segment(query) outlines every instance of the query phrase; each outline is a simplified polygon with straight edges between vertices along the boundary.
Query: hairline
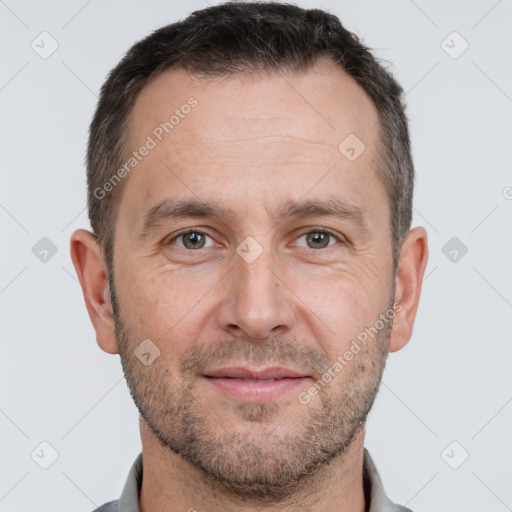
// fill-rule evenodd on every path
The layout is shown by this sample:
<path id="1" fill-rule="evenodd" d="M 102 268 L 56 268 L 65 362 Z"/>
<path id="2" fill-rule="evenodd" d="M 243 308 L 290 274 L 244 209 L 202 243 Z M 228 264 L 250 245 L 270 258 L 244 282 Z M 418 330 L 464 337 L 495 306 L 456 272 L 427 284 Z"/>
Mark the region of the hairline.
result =
<path id="1" fill-rule="evenodd" d="M 312 72 L 319 61 L 329 62 L 344 73 L 360 88 L 375 108 L 378 116 L 377 131 L 377 142 L 372 169 L 384 187 L 388 203 L 390 228 L 390 238 L 393 266 L 393 275 L 395 275 L 398 262 L 398 253 L 402 240 L 401 225 L 395 225 L 391 192 L 385 178 L 389 171 L 391 157 L 390 152 L 387 148 L 391 146 L 391 131 L 384 121 L 382 113 L 374 99 L 356 79 L 329 53 L 319 53 L 304 68 L 298 69 L 288 64 L 280 64 L 277 69 L 264 68 L 255 72 L 246 68 L 236 72 L 218 73 L 203 73 L 192 71 L 179 60 L 166 65 L 162 64 L 143 80 L 142 84 L 130 98 L 126 105 L 126 110 L 123 116 L 117 144 L 122 147 L 113 168 L 118 168 L 129 158 L 128 154 L 130 150 L 127 146 L 130 132 L 135 104 L 142 91 L 151 85 L 158 77 L 167 72 L 176 71 L 184 71 L 190 76 L 206 83 L 208 79 L 212 81 L 219 79 L 233 79 L 254 76 L 266 77 L 277 76 L 283 72 L 300 76 Z M 110 204 L 110 225 L 99 245 L 104 255 L 108 271 L 113 273 L 115 233 L 120 205 L 124 191 L 130 178 L 129 174 L 112 192 Z"/>

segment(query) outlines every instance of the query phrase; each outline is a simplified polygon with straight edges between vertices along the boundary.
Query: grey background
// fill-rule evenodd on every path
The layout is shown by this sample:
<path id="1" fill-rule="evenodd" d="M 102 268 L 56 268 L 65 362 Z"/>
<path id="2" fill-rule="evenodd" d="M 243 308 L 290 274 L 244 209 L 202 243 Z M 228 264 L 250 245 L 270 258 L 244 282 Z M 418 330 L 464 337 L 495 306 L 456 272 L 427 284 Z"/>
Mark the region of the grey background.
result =
<path id="1" fill-rule="evenodd" d="M 413 338 L 403 350 L 390 356 L 379 395 L 368 422 L 366 445 L 375 460 L 390 498 L 417 511 L 512 511 L 512 389 L 510 384 L 512 283 L 511 262 L 512 194 L 510 120 L 512 112 L 512 1 L 353 1 L 300 1 L 298 5 L 325 8 L 338 15 L 347 28 L 354 30 L 389 64 L 406 91 L 417 174 L 414 225 L 424 225 L 429 233 L 430 257 Z M 129 468 L 140 449 L 137 413 L 124 382 L 118 357 L 105 354 L 97 346 L 69 254 L 69 238 L 74 228 L 89 228 L 86 211 L 84 155 L 88 125 L 105 75 L 137 39 L 214 1 L 197 0 L 186 2 L 101 0 L 36 2 L 0 0 L 1 75 L 0 80 L 0 152 L 1 164 L 0 219 L 2 234 L 0 289 L 2 336 L 0 367 L 0 510 L 90 511 L 99 504 L 118 497 Z M 39 34 L 45 30 L 59 43 L 55 53 L 43 60 L 30 43 L 42 45 Z M 53 449 L 59 456 L 46 470 L 39 466 L 50 463 Z"/>

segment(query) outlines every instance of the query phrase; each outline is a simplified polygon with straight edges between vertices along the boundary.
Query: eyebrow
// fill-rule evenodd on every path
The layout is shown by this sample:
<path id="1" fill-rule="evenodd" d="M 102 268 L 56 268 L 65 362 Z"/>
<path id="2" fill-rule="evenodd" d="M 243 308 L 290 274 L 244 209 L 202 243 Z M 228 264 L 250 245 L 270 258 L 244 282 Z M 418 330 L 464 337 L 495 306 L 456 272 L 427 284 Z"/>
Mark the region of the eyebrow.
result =
<path id="1" fill-rule="evenodd" d="M 333 217 L 340 220 L 350 220 L 364 233 L 369 232 L 369 221 L 366 213 L 361 207 L 347 203 L 336 196 L 327 198 L 296 201 L 289 201 L 276 208 L 265 207 L 268 216 L 275 225 L 284 219 L 297 220 L 315 216 L 324 217 Z M 183 200 L 164 199 L 149 209 L 144 216 L 142 229 L 139 234 L 140 239 L 146 238 L 163 225 L 171 221 L 189 218 L 199 218 L 223 220 L 234 220 L 237 216 L 236 212 L 217 201 Z"/>

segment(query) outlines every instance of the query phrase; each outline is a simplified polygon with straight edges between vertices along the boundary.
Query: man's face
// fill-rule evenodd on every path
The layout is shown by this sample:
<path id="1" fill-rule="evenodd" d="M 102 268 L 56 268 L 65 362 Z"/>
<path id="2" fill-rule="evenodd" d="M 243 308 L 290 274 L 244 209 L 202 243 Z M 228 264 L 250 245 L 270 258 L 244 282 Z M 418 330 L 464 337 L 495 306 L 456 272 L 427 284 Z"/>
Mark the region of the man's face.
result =
<path id="1" fill-rule="evenodd" d="M 140 92 L 130 118 L 128 150 L 135 151 L 151 136 L 157 144 L 130 174 L 119 205 L 114 246 L 115 295 L 120 308 L 116 313 L 116 337 L 128 383 L 141 414 L 159 441 L 235 492 L 276 497 L 291 492 L 301 478 L 345 451 L 361 428 L 376 393 L 387 354 L 391 320 L 356 351 L 350 348 L 361 332 L 382 325 L 381 314 L 394 306 L 389 202 L 383 185 L 377 177 L 378 114 L 374 105 L 357 84 L 333 64 L 322 64 L 303 76 L 293 75 L 192 82 L 188 74 L 175 70 L 164 72 Z M 158 211 L 169 210 L 178 201 L 213 207 L 202 216 L 148 215 L 149 210 L 168 200 Z M 160 142 L 153 132 L 191 97 L 198 102 Z M 316 206 L 339 208 L 339 215 L 329 214 Z M 144 344 L 142 362 L 134 352 L 144 339 Z M 354 144 L 356 135 L 366 148 Z M 215 216 L 215 207 L 226 211 Z M 341 371 L 334 363 L 344 361 Z M 147 219 L 153 220 L 144 232 Z"/>

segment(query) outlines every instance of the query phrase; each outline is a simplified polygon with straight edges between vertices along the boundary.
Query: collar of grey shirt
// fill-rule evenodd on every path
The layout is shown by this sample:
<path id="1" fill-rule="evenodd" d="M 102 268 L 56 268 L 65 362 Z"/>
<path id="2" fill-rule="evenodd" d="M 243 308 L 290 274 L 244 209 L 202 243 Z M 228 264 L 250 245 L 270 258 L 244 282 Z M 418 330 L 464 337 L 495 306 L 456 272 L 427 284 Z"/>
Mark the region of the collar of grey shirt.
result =
<path id="1" fill-rule="evenodd" d="M 364 448 L 363 469 L 363 476 L 365 483 L 368 487 L 370 496 L 370 505 L 369 512 L 412 512 L 410 509 L 393 503 L 386 494 L 380 477 L 374 462 L 366 448 Z M 120 499 L 115 501 L 110 502 L 95 510 L 94 512 L 140 512 L 138 501 L 142 482 L 142 453 L 140 453 L 135 460 L 130 470 L 123 490 Z"/>

